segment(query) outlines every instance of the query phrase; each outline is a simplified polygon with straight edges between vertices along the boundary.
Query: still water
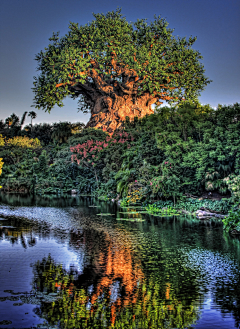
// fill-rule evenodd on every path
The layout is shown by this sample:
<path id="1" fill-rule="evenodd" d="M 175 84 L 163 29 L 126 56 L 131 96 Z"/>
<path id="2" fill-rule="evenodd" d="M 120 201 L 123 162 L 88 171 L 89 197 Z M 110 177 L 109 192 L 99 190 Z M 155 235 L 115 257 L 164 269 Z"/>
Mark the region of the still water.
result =
<path id="1" fill-rule="evenodd" d="M 220 221 L 209 221 L 201 222 L 191 217 L 154 217 L 133 208 L 125 209 L 87 197 L 44 198 L 1 193 L 0 201 L 0 328 L 199 328 L 225 328 L 240 328 L 240 241 L 224 233 Z"/>

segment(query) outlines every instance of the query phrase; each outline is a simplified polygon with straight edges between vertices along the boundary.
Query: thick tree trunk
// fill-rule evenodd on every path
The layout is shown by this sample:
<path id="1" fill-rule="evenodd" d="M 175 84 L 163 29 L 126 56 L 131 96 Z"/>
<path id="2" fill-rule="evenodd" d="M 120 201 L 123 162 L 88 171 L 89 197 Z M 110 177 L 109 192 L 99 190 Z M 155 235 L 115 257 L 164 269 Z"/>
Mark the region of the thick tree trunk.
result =
<path id="1" fill-rule="evenodd" d="M 97 98 L 93 107 L 91 111 L 91 117 L 89 121 L 86 126 L 86 128 L 89 127 L 100 128 L 112 134 L 114 130 L 120 127 L 125 120 L 127 115 L 129 117 L 130 121 L 134 119 L 134 117 L 143 118 L 146 114 L 150 114 L 155 113 L 151 106 L 152 102 L 149 102 L 149 94 L 133 100 L 132 95 L 117 96 L 116 93 L 113 98 L 107 95 L 105 96 L 101 95 Z"/>

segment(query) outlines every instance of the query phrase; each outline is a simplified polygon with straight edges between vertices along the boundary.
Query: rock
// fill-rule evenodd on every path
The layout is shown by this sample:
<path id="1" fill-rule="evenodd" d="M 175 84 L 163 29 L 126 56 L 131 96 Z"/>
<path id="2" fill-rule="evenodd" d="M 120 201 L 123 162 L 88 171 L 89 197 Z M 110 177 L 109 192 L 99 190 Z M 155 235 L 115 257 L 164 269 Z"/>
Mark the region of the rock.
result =
<path id="1" fill-rule="evenodd" d="M 215 217 L 220 218 L 224 218 L 228 215 L 215 214 Z"/>
<path id="2" fill-rule="evenodd" d="M 210 217 L 224 218 L 227 216 L 219 214 L 206 211 L 201 210 L 197 210 L 195 213 L 198 218 L 200 219 L 204 219 L 207 217 L 211 218 Z"/>

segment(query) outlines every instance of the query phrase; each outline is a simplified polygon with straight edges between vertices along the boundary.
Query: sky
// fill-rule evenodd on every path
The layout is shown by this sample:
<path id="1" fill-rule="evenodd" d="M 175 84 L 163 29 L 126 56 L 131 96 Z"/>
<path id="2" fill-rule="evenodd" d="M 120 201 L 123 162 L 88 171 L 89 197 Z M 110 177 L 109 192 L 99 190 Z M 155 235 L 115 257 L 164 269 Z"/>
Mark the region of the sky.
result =
<path id="1" fill-rule="evenodd" d="M 130 22 L 135 22 L 139 19 L 147 18 L 148 25 L 154 19 L 154 15 L 161 15 L 169 24 L 169 28 L 174 29 L 173 35 L 183 37 L 197 36 L 197 40 L 192 47 L 199 51 L 203 57 L 202 63 L 205 69 L 205 75 L 212 81 L 201 94 L 199 101 L 203 104 L 209 104 L 215 108 L 220 104 L 229 105 L 240 101 L 240 0 L 123 0 L 0 0 L 0 119 L 4 120 L 13 113 L 21 117 L 24 111 L 36 111 L 37 117 L 33 123 L 50 123 L 62 121 L 79 122 L 87 123 L 91 115 L 77 111 L 77 100 L 65 99 L 63 108 L 54 107 L 50 114 L 32 107 L 34 95 L 32 90 L 33 84 L 33 76 L 37 76 L 35 55 L 48 46 L 52 33 L 59 31 L 61 37 L 67 33 L 70 21 L 84 25 L 94 20 L 93 13 L 105 13 L 115 10 L 120 6 L 122 15 Z M 26 118 L 25 124 L 30 123 L 30 117 Z"/>

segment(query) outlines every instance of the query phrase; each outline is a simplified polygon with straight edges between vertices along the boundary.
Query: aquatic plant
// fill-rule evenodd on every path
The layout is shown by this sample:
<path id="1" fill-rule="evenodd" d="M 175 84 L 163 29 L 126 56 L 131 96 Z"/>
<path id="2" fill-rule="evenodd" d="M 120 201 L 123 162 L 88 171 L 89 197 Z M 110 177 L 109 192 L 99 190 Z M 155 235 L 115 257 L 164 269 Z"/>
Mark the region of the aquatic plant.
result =
<path id="1" fill-rule="evenodd" d="M 146 207 L 145 208 L 149 214 L 156 214 L 160 216 L 165 216 L 174 215 L 178 214 L 178 211 L 172 207 L 171 206 L 163 208 L 159 208 L 157 205 L 153 204 L 153 205 L 150 204 Z"/>
<path id="2" fill-rule="evenodd" d="M 220 213 L 227 213 L 228 211 L 231 207 L 231 200 L 225 199 L 220 200 L 222 201 L 212 200 L 201 200 L 190 198 L 183 198 L 185 199 L 179 201 L 174 205 L 173 201 L 168 200 L 164 201 L 160 200 L 150 204 L 147 202 L 143 203 L 143 204 L 147 210 L 151 213 L 163 213 L 162 209 L 167 208 L 165 209 L 169 209 L 164 212 L 168 212 L 173 214 L 176 213 L 181 210 L 185 210 L 191 213 L 195 212 L 201 208 L 203 208 L 209 211 L 216 211 Z"/>

